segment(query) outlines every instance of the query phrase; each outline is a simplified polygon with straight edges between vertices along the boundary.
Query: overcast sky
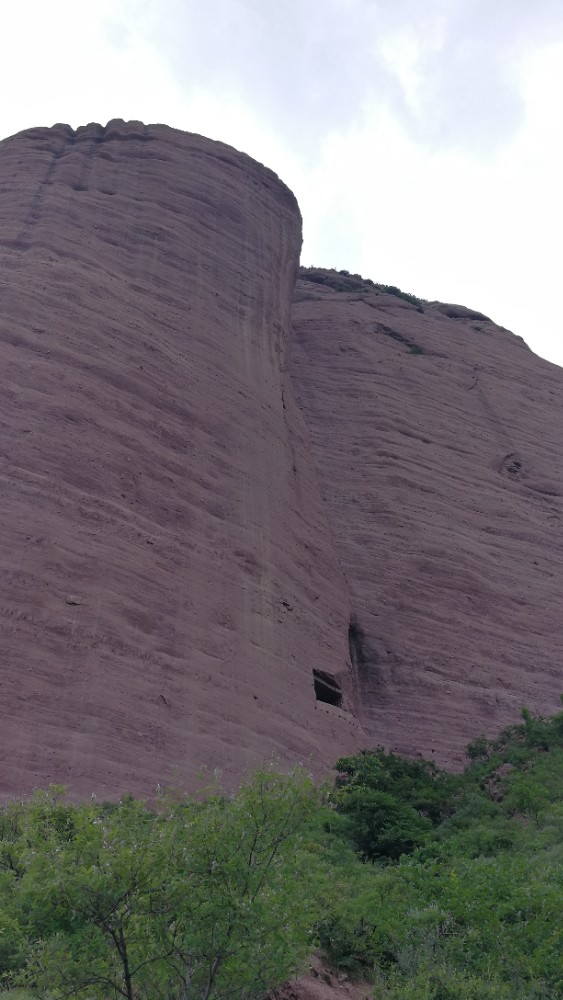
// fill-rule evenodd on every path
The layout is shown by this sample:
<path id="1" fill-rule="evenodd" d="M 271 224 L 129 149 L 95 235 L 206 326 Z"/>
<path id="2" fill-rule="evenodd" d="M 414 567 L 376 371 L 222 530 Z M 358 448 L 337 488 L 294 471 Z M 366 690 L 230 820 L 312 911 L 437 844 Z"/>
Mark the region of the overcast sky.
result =
<path id="1" fill-rule="evenodd" d="M 563 366 L 562 254 L 563 212 L 563 0 L 95 0 L 20 0 L 2 10 L 0 136 L 59 121 L 79 125 L 118 117 L 166 124 L 226 141 L 271 166 L 296 193 L 304 218 L 303 263 L 347 269 L 429 299 L 457 302 L 479 309 L 524 338 L 537 353 Z"/>

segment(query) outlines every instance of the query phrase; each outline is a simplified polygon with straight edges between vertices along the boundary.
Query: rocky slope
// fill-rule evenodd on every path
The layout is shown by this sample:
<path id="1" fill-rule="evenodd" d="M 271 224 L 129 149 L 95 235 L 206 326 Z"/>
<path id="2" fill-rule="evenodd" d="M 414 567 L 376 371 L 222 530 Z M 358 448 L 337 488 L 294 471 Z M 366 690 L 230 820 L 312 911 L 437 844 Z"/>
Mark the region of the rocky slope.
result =
<path id="1" fill-rule="evenodd" d="M 350 638 L 360 685 L 358 712 L 369 739 L 410 754 L 419 752 L 446 764 L 461 762 L 463 746 L 480 731 L 492 734 L 516 719 L 524 703 L 536 711 L 555 712 L 563 683 L 563 370 L 533 355 L 521 340 L 470 309 L 398 296 L 353 276 L 311 269 L 301 271 L 293 314 L 292 377 L 308 427 L 334 543 L 349 587 L 354 619 Z"/>
<path id="2" fill-rule="evenodd" d="M 2 393 L 0 644 L 2 794 L 60 780 L 75 794 L 115 795 L 126 789 L 147 794 L 160 782 L 193 783 L 201 767 L 221 768 L 228 783 L 273 754 L 319 764 L 358 744 L 358 727 L 351 713 L 353 682 L 347 647 L 348 599 L 323 512 L 303 423 L 285 374 L 286 333 L 301 239 L 301 219 L 295 199 L 272 172 L 221 144 L 161 127 L 116 121 L 104 127 L 33 129 L 0 143 L 0 225 Z M 316 684 L 340 690 L 341 707 L 316 700 L 313 669 L 325 672 Z"/>
<path id="3" fill-rule="evenodd" d="M 466 309 L 407 301 L 350 276 L 308 271 L 299 278 L 290 326 L 302 224 L 294 197 L 272 172 L 227 146 L 163 127 L 113 121 L 106 127 L 33 129 L 0 143 L 1 419 L 0 748 L 4 762 L 0 796 L 60 780 L 75 794 L 150 793 L 158 781 L 193 786 L 200 767 L 221 768 L 228 784 L 275 753 L 283 764 L 305 759 L 318 773 L 341 754 L 379 742 L 455 765 L 468 738 L 515 720 L 520 704 L 551 711 L 561 687 L 563 569 L 561 448 L 563 415 L 561 371 L 536 358 L 516 338 Z"/>

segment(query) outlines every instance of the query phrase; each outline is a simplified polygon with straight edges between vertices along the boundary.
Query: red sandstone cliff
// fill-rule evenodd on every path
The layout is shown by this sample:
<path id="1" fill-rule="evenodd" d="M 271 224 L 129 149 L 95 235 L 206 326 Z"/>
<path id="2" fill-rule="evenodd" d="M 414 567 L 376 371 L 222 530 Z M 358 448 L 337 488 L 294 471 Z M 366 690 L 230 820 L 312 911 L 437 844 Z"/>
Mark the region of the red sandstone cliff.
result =
<path id="1" fill-rule="evenodd" d="M 300 215 L 293 196 L 272 172 L 227 146 L 170 129 L 116 121 L 105 127 L 34 129 L 0 143 L 1 394 L 0 749 L 4 763 L 0 795 L 62 780 L 75 795 L 150 792 L 158 781 L 192 785 L 201 765 L 222 770 L 228 783 L 275 752 L 284 764 L 301 758 L 320 771 L 341 754 L 377 742 L 456 763 L 467 739 L 516 719 L 520 704 L 547 711 L 556 707 L 561 681 L 563 571 L 561 441 L 563 437 L 562 372 L 535 357 L 513 336 L 459 307 L 411 303 L 342 277 L 328 278 L 341 292 L 303 276 L 298 283 L 290 336 L 291 306 L 301 240 Z"/>
<path id="2" fill-rule="evenodd" d="M 309 431 L 335 547 L 345 574 L 355 620 L 350 639 L 360 684 L 358 713 L 371 742 L 434 758 L 442 764 L 461 762 L 463 747 L 479 732 L 491 734 L 517 720 L 521 705 L 545 712 L 557 711 L 563 678 L 563 370 L 533 355 L 521 340 L 470 309 L 436 303 L 413 303 L 350 277 L 311 269 L 301 272 L 293 314 L 292 377 Z"/>
<path id="3" fill-rule="evenodd" d="M 350 711 L 353 692 L 346 636 L 349 613 L 346 589 L 334 554 L 302 421 L 285 373 L 286 336 L 301 239 L 301 219 L 294 197 L 272 172 L 226 146 L 164 127 L 117 121 L 73 130 L 66 126 L 26 131 L 0 144 L 0 227 L 2 392 L 0 643 L 1 793 L 29 790 L 33 785 L 63 780 L 74 794 L 151 791 L 157 782 L 192 783 L 202 765 L 221 768 L 228 783 L 275 752 L 283 760 L 310 759 L 315 767 L 358 743 L 358 727 Z M 344 691 L 343 708 L 315 701 L 313 669 L 328 672 Z"/>

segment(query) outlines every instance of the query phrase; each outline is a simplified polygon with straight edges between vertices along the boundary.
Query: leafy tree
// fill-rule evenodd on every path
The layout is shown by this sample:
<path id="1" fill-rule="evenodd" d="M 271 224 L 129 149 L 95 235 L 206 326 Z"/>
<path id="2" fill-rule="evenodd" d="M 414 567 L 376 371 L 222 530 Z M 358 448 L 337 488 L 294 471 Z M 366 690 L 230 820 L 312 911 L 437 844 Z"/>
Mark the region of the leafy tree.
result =
<path id="1" fill-rule="evenodd" d="M 212 796 L 201 810 L 191 815 L 182 807 L 173 813 L 167 829 L 167 849 L 175 859 L 176 878 L 168 884 L 176 920 L 164 926 L 164 939 L 172 953 L 174 970 L 186 993 L 207 1000 L 212 996 L 261 995 L 294 972 L 311 948 L 312 927 L 318 916 L 319 897 L 324 879 L 322 867 L 308 847 L 307 826 L 319 803 L 310 780 L 302 775 L 289 778 L 261 772 L 230 801 Z M 183 872 L 190 871 L 189 892 Z"/>
<path id="2" fill-rule="evenodd" d="M 485 736 L 481 735 L 468 744 L 466 751 L 466 755 L 472 762 L 481 761 L 487 761 L 492 751 L 492 745 Z"/>
<path id="3" fill-rule="evenodd" d="M 389 866 L 387 857 L 371 849 L 372 865 L 347 863 L 346 876 L 339 879 L 339 899 L 325 914 L 318 927 L 321 944 L 331 961 L 353 973 L 366 975 L 377 984 L 377 995 L 392 1000 L 478 1000 L 559 1000 L 563 992 L 563 754 L 561 714 L 547 720 L 530 716 L 489 743 L 490 753 L 476 755 L 464 774 L 435 784 L 445 794 L 433 823 L 425 829 L 421 845 Z M 418 762 L 389 761 L 381 752 L 374 760 L 369 754 L 339 762 L 341 773 L 334 797 L 337 813 L 331 835 L 342 834 L 358 849 L 362 832 L 377 841 L 385 824 L 371 797 L 376 787 L 405 805 L 422 803 Z"/>
<path id="4" fill-rule="evenodd" d="M 60 788 L 37 794 L 30 803 L 12 803 L 0 811 L 0 982 L 29 988 L 18 1000 L 80 996 L 90 1000 L 231 1000 L 259 998 L 300 968 L 302 960 L 318 943 L 333 964 L 374 981 L 382 1000 L 558 1000 L 563 994 L 563 712 L 548 720 L 524 712 L 523 721 L 487 743 L 486 753 L 475 753 L 463 775 L 448 776 L 430 764 L 378 751 L 340 760 L 335 788 L 321 797 L 304 773 L 287 776 L 262 771 L 229 798 L 213 790 L 198 798 L 162 794 L 152 810 L 128 797 L 115 804 L 69 804 Z"/>
<path id="5" fill-rule="evenodd" d="M 30 804 L 23 827 L 25 872 L 17 882 L 14 897 L 15 910 L 29 942 L 26 969 L 18 976 L 22 983 L 48 991 L 54 997 L 80 993 L 89 997 L 105 996 L 134 998 L 154 967 L 163 961 L 164 955 L 154 947 L 149 931 L 157 913 L 161 912 L 165 892 L 166 862 L 157 834 L 153 836 L 154 818 L 142 804 L 126 797 L 113 809 L 93 804 L 74 806 L 64 801 L 61 790 L 57 789 L 38 794 Z"/>
<path id="6" fill-rule="evenodd" d="M 22 867 L 12 878 L 6 920 L 11 921 L 9 939 L 22 934 L 26 942 L 25 967 L 8 955 L 7 980 L 54 999 L 77 995 L 98 1000 L 122 997 L 126 1000 L 167 1000 L 261 995 L 293 973 L 309 952 L 323 878 L 322 869 L 307 847 L 307 822 L 318 801 L 310 779 L 301 773 L 287 777 L 264 771 L 242 786 L 232 799 L 213 794 L 205 801 L 164 796 L 154 812 L 129 797 L 110 807 L 94 803 L 78 806 L 67 803 L 59 790 L 38 794 L 24 811 L 18 855 Z"/>
<path id="7" fill-rule="evenodd" d="M 332 800 L 337 812 L 344 820 L 340 825 L 341 832 L 349 837 L 364 860 L 386 859 L 397 860 L 403 854 L 411 852 L 423 844 L 432 825 L 438 823 L 449 807 L 450 783 L 447 775 L 427 761 L 413 761 L 379 749 L 338 760 L 336 766 L 338 775 Z"/>

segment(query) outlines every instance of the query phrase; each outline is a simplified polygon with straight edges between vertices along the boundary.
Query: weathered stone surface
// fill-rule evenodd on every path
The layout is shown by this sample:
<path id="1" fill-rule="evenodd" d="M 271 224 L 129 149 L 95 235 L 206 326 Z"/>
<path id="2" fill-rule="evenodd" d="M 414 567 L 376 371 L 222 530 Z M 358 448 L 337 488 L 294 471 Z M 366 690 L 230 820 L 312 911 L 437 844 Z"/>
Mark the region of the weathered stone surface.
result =
<path id="1" fill-rule="evenodd" d="M 193 783 L 200 767 L 221 768 L 228 783 L 276 752 L 283 762 L 310 759 L 315 768 L 358 744 L 358 727 L 350 712 L 315 700 L 312 670 L 317 667 L 340 680 L 348 708 L 353 695 L 346 636 L 349 612 L 346 589 L 333 549 L 300 416 L 285 374 L 286 329 L 301 240 L 300 216 L 294 197 L 273 173 L 227 146 L 160 126 L 115 121 L 104 127 L 33 129 L 0 143 L 1 419 L 0 742 L 2 795 L 62 780 L 75 795 L 115 795 L 125 790 L 150 794 L 157 782 Z"/>
<path id="2" fill-rule="evenodd" d="M 301 239 L 300 216 L 293 196 L 272 172 L 225 145 L 165 128 L 115 121 L 104 127 L 33 129 L 0 143 L 1 420 L 0 601 L 1 796 L 54 781 L 67 783 L 73 795 L 150 794 L 157 782 L 192 786 L 201 767 L 222 769 L 227 785 L 276 753 L 283 765 L 303 759 L 319 773 L 343 753 L 378 743 L 456 766 L 468 739 L 516 720 L 521 704 L 546 713 L 557 708 L 562 681 L 563 606 L 563 379 L 561 370 L 537 358 L 516 338 L 465 306 L 410 302 L 350 276 L 308 271 L 296 284 L 291 337 L 290 314 Z"/>
<path id="3" fill-rule="evenodd" d="M 416 304 L 373 288 L 351 276 L 311 270 L 301 272 L 293 314 L 292 377 L 311 437 L 313 453 L 335 545 L 348 585 L 356 623 L 352 636 L 360 682 L 359 713 L 371 741 L 409 753 L 421 753 L 449 765 L 461 762 L 462 747 L 480 732 L 491 734 L 517 719 L 522 704 L 536 711 L 556 712 L 563 685 L 563 370 L 534 356 L 519 339 L 468 308 L 432 303 Z"/>

